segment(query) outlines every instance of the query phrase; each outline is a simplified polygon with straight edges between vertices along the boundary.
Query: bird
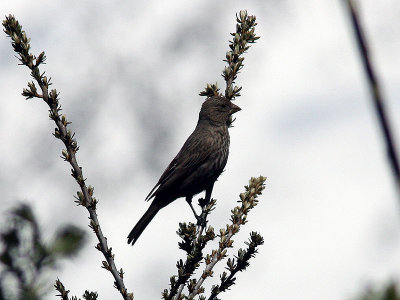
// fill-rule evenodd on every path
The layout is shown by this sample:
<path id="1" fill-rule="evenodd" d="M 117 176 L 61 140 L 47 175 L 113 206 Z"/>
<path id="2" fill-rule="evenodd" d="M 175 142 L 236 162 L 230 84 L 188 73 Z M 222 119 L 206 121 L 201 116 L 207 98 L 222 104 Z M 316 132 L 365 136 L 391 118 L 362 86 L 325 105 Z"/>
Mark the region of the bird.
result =
<path id="1" fill-rule="evenodd" d="M 226 165 L 229 153 L 230 138 L 228 130 L 231 123 L 231 116 L 235 113 L 241 110 L 241 108 L 225 97 L 220 95 L 209 96 L 203 103 L 199 115 L 197 124 L 193 132 L 188 138 L 181 149 L 162 174 L 157 183 L 147 196 L 145 201 L 153 200 L 150 206 L 128 235 L 128 244 L 134 245 L 142 233 L 158 212 L 163 208 L 178 198 L 185 197 L 196 217 L 198 217 L 191 203 L 193 196 L 205 191 L 205 204 L 210 201 L 214 183 L 223 171 Z"/>

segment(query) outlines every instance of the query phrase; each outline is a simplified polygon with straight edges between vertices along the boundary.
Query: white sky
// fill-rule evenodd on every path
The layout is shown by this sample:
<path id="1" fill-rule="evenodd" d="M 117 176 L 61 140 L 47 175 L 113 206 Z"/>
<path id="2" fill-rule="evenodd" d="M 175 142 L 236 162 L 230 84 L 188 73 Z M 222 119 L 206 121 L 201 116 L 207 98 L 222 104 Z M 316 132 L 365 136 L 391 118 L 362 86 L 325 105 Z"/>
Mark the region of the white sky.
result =
<path id="1" fill-rule="evenodd" d="M 48 58 L 45 69 L 61 94 L 61 103 L 75 131 L 81 148 L 78 158 L 88 182 L 95 187 L 95 195 L 100 201 L 98 212 L 103 230 L 116 255 L 117 266 L 125 270 L 125 283 L 138 299 L 159 299 L 161 291 L 168 286 L 170 276 L 176 273 L 175 263 L 184 253 L 177 249 L 178 238 L 175 232 L 180 221 L 193 221 L 190 209 L 183 200 L 178 200 L 160 212 L 133 248 L 125 243 L 127 234 L 149 205 L 142 201 L 195 126 L 202 99 L 198 95 L 207 82 L 223 84 L 221 73 L 230 32 L 234 30 L 236 12 L 243 8 L 256 15 L 259 24 L 256 29 L 261 38 L 248 52 L 238 83 L 243 86 L 242 96 L 236 102 L 242 108 L 231 131 L 231 153 L 226 170 L 214 188 L 213 196 L 220 201 L 210 221 L 216 229 L 224 226 L 239 194 L 251 176 L 268 176 L 267 188 L 234 245 L 240 247 L 250 231 L 258 230 L 265 237 L 265 244 L 246 272 L 237 275 L 237 284 L 221 299 L 291 299 L 324 300 L 351 299 L 369 282 L 380 283 L 390 279 L 400 280 L 400 237 L 399 198 L 395 191 L 381 138 L 342 1 L 145 1 L 51 1 L 3 0 L 0 4 L 0 15 L 14 14 L 26 30 L 35 53 L 45 50 Z M 74 205 L 72 196 L 78 188 L 69 174 L 69 167 L 60 159 L 61 145 L 51 134 L 54 126 L 49 120 L 46 106 L 37 100 L 25 101 L 20 94 L 29 79 L 28 70 L 18 65 L 5 34 L 0 36 L 0 88 L 3 94 L 0 112 L 0 172 L 1 215 L 17 203 L 25 200 L 33 206 L 46 233 L 51 235 L 56 227 L 69 222 L 85 228 L 88 223 L 86 211 Z M 400 143 L 400 102 L 400 4 L 395 0 L 378 1 L 360 1 L 363 22 L 367 30 L 373 56 L 382 83 L 397 142 Z M 77 258 L 65 262 L 48 279 L 52 282 L 58 276 L 73 295 L 81 296 L 85 289 L 98 291 L 101 299 L 119 299 L 110 274 L 100 268 L 102 258 L 94 246 L 96 242 L 87 228 L 91 241 Z M 207 286 L 218 282 L 218 274 Z M 55 292 L 51 291 L 47 299 L 54 299 Z"/>

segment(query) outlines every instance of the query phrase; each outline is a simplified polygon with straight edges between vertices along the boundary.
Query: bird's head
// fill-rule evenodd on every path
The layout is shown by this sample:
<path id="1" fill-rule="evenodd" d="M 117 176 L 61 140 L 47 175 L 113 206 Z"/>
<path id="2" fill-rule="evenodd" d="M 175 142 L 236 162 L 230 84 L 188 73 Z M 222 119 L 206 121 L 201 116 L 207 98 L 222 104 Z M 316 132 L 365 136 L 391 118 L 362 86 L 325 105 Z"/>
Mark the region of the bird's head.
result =
<path id="1" fill-rule="evenodd" d="M 219 125 L 219 124 L 223 125 L 227 124 L 231 115 L 241 110 L 241 108 L 234 104 L 226 98 L 221 96 L 213 96 L 206 99 L 203 104 L 199 116 L 199 120 L 207 120 Z"/>

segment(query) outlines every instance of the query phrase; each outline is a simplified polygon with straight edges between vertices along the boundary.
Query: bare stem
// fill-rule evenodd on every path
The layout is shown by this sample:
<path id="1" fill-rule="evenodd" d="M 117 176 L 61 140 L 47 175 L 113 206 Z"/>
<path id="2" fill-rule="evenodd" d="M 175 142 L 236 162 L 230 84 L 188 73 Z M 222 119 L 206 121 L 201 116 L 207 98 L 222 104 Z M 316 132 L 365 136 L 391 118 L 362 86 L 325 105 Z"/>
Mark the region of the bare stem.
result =
<path id="1" fill-rule="evenodd" d="M 359 19 L 359 15 L 357 9 L 352 0 L 346 0 L 348 10 L 354 31 L 355 37 L 364 69 L 368 82 L 373 103 L 383 135 L 386 145 L 387 153 L 397 188 L 400 194 L 400 166 L 395 147 L 393 136 L 385 109 L 384 101 L 384 97 L 382 96 L 381 89 L 374 67 L 369 55 L 368 45 L 364 31 Z"/>
<path id="2" fill-rule="evenodd" d="M 30 46 L 30 40 L 26 35 L 21 26 L 14 16 L 10 15 L 3 21 L 4 31 L 12 40 L 12 45 L 15 51 L 19 56 L 20 62 L 31 70 L 31 75 L 38 84 L 42 94 L 38 93 L 34 82 L 28 83 L 28 89 L 24 89 L 22 94 L 28 99 L 33 98 L 40 98 L 48 104 L 51 119 L 55 122 L 56 126 L 54 136 L 59 139 L 64 143 L 66 150 L 62 150 L 62 158 L 70 163 L 72 175 L 78 184 L 80 188 L 76 202 L 86 208 L 89 214 L 90 222 L 90 226 L 94 231 L 99 242 L 96 248 L 103 253 L 106 261 L 103 261 L 102 267 L 110 271 L 115 280 L 114 285 L 119 291 L 125 300 L 129 300 L 133 299 L 133 294 L 127 292 L 123 279 L 123 269 L 118 271 L 114 261 L 114 255 L 111 248 L 108 246 L 106 237 L 103 234 L 98 219 L 96 208 L 97 201 L 93 196 L 93 187 L 86 185 L 82 169 L 77 162 L 76 153 L 79 149 L 77 142 L 74 138 L 74 134 L 66 127 L 71 123 L 68 122 L 65 115 L 60 115 L 61 107 L 59 103 L 58 94 L 54 88 L 49 92 L 50 79 L 42 73 L 40 73 L 39 66 L 46 58 L 43 51 L 37 58 L 29 52 Z"/>

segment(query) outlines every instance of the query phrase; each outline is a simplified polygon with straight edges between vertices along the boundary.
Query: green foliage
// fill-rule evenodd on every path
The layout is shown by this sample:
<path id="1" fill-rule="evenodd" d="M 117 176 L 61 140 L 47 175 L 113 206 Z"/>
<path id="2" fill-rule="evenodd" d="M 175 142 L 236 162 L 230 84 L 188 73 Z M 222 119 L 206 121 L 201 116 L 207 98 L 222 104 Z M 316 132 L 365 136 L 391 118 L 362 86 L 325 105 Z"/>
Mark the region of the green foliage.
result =
<path id="1" fill-rule="evenodd" d="M 83 247 L 85 240 L 85 233 L 80 229 L 72 225 L 67 225 L 58 229 L 53 240 L 49 242 L 44 241 L 42 237 L 42 231 L 30 206 L 22 204 L 10 212 L 8 220 L 0 235 L 0 299 L 9 300 L 17 299 L 30 300 L 42 299 L 45 289 L 41 279 L 46 272 L 56 266 L 57 262 L 61 259 L 76 255 Z"/>
<path id="2" fill-rule="evenodd" d="M 357 298 L 357 300 L 400 300 L 400 294 L 398 286 L 393 282 L 391 282 L 382 288 L 378 289 L 368 288 L 361 297 Z"/>

